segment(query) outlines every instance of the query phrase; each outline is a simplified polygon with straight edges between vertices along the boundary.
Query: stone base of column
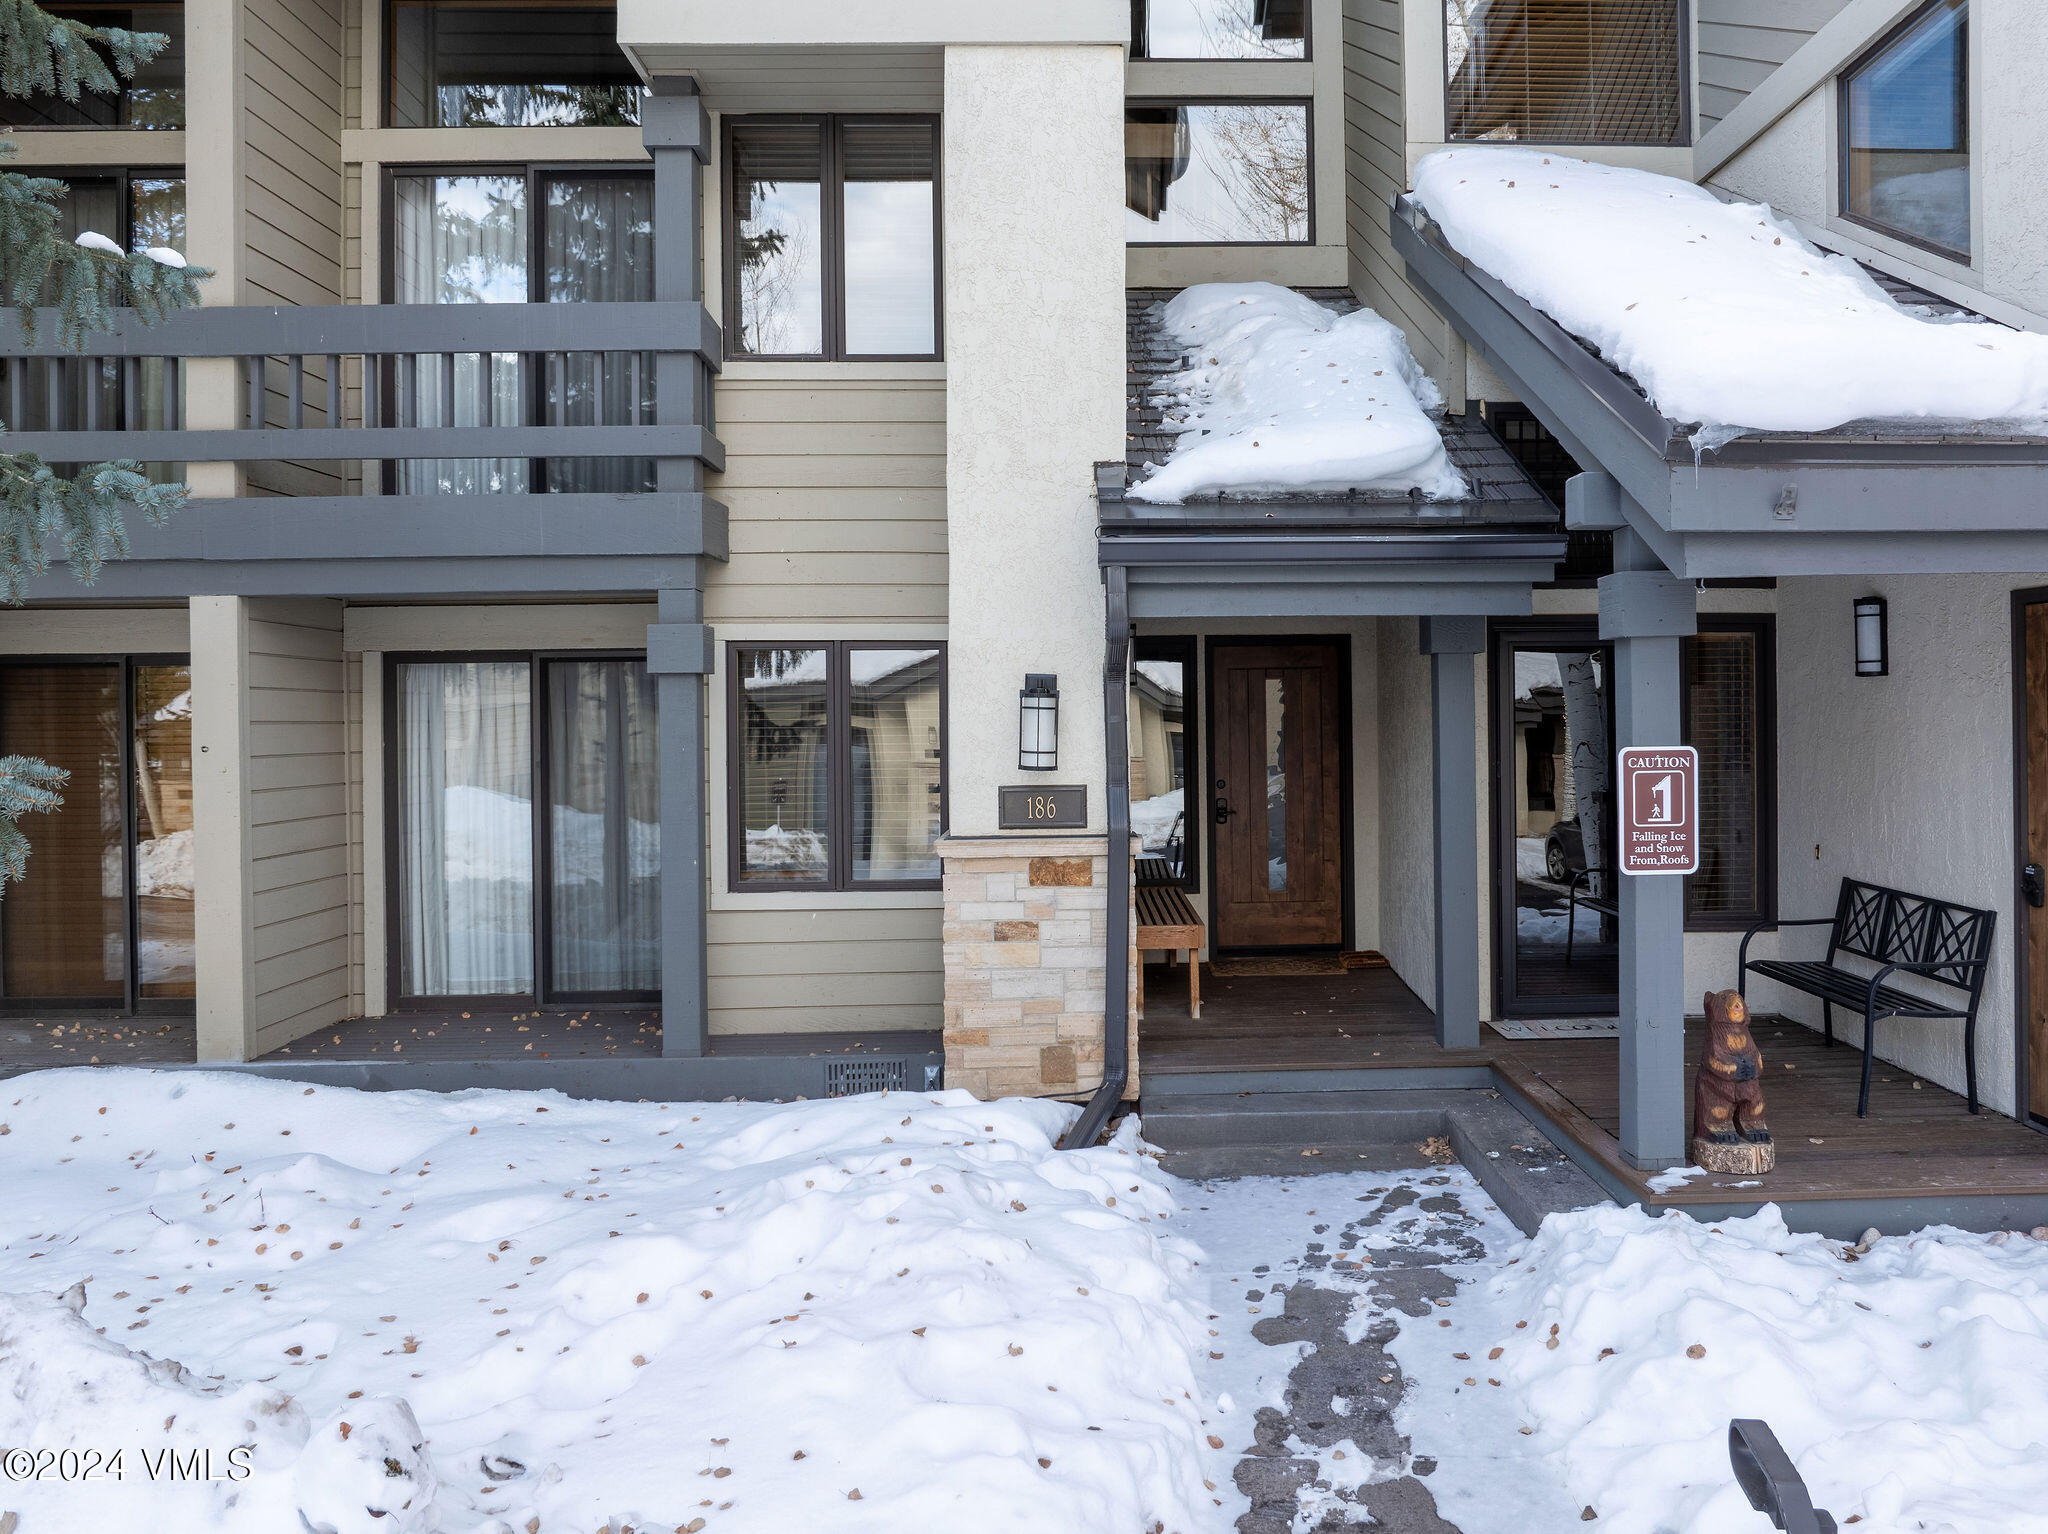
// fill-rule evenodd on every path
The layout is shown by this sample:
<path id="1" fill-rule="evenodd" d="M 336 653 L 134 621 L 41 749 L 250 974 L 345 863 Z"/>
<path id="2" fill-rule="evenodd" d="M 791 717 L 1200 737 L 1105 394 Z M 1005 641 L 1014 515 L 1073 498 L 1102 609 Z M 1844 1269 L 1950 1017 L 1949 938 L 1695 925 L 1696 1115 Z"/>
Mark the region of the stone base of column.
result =
<path id="1" fill-rule="evenodd" d="M 938 844 L 943 863 L 944 1048 L 946 1083 L 986 1099 L 1007 1096 L 1086 1097 L 1102 1082 L 1106 1001 L 1107 837 L 945 837 Z M 1127 966 L 1130 1069 L 1124 1097 L 1137 1097 L 1136 949 L 1133 945 Z"/>

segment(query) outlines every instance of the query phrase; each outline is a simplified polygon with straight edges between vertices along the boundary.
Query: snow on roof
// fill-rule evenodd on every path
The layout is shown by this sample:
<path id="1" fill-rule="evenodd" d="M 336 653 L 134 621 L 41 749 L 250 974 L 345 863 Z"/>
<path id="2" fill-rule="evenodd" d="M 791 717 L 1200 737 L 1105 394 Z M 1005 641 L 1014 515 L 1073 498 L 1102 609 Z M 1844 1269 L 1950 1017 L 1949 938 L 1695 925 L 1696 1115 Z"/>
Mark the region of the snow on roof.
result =
<path id="1" fill-rule="evenodd" d="M 1171 380 L 1167 426 L 1179 433 L 1171 458 L 1126 492 L 1133 499 L 1174 504 L 1201 495 L 1419 490 L 1435 499 L 1461 495 L 1465 481 L 1448 459 L 1436 424 L 1425 411 L 1443 406 L 1437 387 L 1412 359 L 1403 333 L 1368 309 L 1340 315 L 1290 289 L 1267 283 L 1196 285 L 1166 303 L 1160 317 L 1167 333 L 1188 348 L 1191 366 Z"/>
<path id="2" fill-rule="evenodd" d="M 1175 698 L 1183 696 L 1183 663 L 1151 660 L 1138 660 L 1133 663 L 1135 670 L 1151 682 L 1163 692 Z"/>
<path id="3" fill-rule="evenodd" d="M 1532 149 L 1482 146 L 1437 151 L 1417 165 L 1414 192 L 1454 248 L 1633 378 L 1667 419 L 1699 425 L 1695 446 L 1715 447 L 1746 431 L 1818 432 L 1856 421 L 1917 422 L 2048 430 L 2048 337 L 1974 319 L 1931 316 L 1899 306 L 1853 259 L 1820 251 L 1761 204 L 1727 203 L 1688 181 Z"/>

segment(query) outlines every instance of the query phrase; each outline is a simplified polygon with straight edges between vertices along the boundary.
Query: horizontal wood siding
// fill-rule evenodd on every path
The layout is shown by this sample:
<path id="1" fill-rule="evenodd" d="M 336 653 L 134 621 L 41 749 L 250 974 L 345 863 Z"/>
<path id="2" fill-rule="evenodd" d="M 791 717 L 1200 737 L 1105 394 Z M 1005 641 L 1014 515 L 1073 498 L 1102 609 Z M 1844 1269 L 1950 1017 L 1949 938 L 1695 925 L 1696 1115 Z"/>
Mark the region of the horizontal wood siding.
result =
<path id="1" fill-rule="evenodd" d="M 343 180 L 340 141 L 344 98 L 345 0 L 245 0 L 244 13 L 244 302 L 255 305 L 334 304 L 344 299 L 342 227 Z M 255 493 L 316 495 L 343 493 L 349 475 L 339 463 L 251 464 L 248 478 Z M 270 382 L 269 418 L 273 424 L 286 425 L 286 381 L 279 367 Z M 309 413 L 324 410 L 324 360 L 312 358 L 306 402 Z"/>
<path id="2" fill-rule="evenodd" d="M 348 730 L 339 602 L 317 599 L 251 599 L 247 611 L 248 746 L 246 803 L 250 832 L 251 947 L 254 993 L 248 1050 L 255 1056 L 350 1015 L 350 887 Z"/>
<path id="3" fill-rule="evenodd" d="M 731 511 L 732 561 L 712 574 L 706 601 L 712 621 L 785 618 L 943 621 L 946 613 L 945 386 L 940 378 L 890 382 L 793 378 L 722 380 L 717 391 L 718 433 L 728 452 L 728 471 L 713 479 L 711 490 Z"/>
<path id="4" fill-rule="evenodd" d="M 709 918 L 708 976 L 712 1031 L 717 1034 L 937 1028 L 941 1025 L 943 981 L 940 934 L 942 912 L 936 904 L 926 908 L 712 911 Z"/>
<path id="5" fill-rule="evenodd" d="M 1698 108 L 1701 134 L 1719 122 L 1815 32 L 1848 4 L 1848 0 L 1696 0 L 1698 20 Z"/>
<path id="6" fill-rule="evenodd" d="M 1403 264 L 1393 251 L 1388 228 L 1390 201 L 1407 187 L 1401 0 L 1345 0 L 1343 35 L 1345 110 L 1347 245 L 1350 283 L 1359 300 L 1405 331 L 1418 362 L 1441 381 L 1447 376 L 1447 326 L 1407 282 Z"/>

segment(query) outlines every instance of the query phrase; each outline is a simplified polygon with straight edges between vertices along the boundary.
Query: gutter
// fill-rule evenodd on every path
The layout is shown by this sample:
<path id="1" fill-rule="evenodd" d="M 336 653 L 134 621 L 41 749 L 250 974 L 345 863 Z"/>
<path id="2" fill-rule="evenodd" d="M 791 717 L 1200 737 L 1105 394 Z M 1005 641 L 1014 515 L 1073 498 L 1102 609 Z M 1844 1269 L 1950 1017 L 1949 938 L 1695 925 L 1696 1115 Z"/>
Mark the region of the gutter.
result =
<path id="1" fill-rule="evenodd" d="M 1128 675 L 1131 644 L 1126 570 L 1119 565 L 1105 569 L 1106 620 L 1103 706 L 1106 766 L 1108 908 L 1106 913 L 1104 1053 L 1102 1082 L 1058 1144 L 1061 1150 L 1089 1147 L 1101 1136 L 1129 1078 L 1129 956 L 1131 908 L 1130 807 L 1128 743 Z"/>

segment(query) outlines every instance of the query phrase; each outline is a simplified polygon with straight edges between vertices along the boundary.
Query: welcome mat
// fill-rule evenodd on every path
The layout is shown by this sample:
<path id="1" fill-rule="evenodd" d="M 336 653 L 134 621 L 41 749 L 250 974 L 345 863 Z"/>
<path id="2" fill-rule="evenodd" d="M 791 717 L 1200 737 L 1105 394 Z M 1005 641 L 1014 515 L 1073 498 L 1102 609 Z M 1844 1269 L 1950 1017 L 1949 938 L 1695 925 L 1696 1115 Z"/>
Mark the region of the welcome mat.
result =
<path id="1" fill-rule="evenodd" d="M 1213 960 L 1209 966 L 1212 976 L 1222 978 L 1335 975 L 1352 970 L 1388 967 L 1388 960 L 1376 951 L 1353 951 L 1340 954 L 1229 957 Z"/>
<path id="2" fill-rule="evenodd" d="M 1571 1017 L 1548 1019 L 1517 1019 L 1494 1021 L 1488 1025 L 1502 1037 L 1511 1040 L 1584 1039 L 1619 1038 L 1619 1019 L 1615 1017 Z"/>

